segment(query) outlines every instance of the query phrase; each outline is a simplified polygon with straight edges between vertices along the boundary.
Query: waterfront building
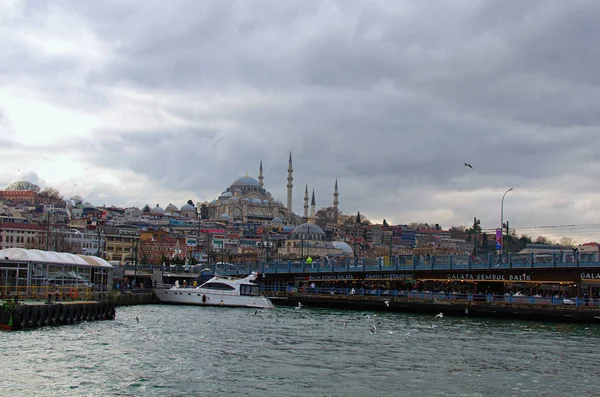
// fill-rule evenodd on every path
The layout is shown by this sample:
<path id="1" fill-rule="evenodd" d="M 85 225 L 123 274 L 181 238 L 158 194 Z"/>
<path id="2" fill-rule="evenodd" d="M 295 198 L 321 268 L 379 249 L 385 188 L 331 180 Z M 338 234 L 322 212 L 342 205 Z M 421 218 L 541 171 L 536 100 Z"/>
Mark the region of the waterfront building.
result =
<path id="1" fill-rule="evenodd" d="M 42 200 L 41 196 L 37 192 L 28 190 L 13 190 L 15 191 L 0 190 L 0 200 L 6 200 L 11 202 L 15 204 L 27 204 L 31 205 L 40 204 Z"/>
<path id="2" fill-rule="evenodd" d="M 49 230 L 41 225 L 30 224 L 19 222 L 9 222 L 3 221 L 0 225 L 0 249 L 11 248 L 19 248 L 23 249 L 28 248 L 42 248 L 45 244 Z"/>
<path id="3" fill-rule="evenodd" d="M 93 287 L 99 291 L 107 291 L 112 289 L 113 279 L 113 267 L 104 259 L 94 256 L 76 255 L 68 253 L 17 248 L 0 249 L 0 290 L 3 294 L 9 292 L 14 296 L 17 292 L 21 295 L 31 294 L 45 297 L 48 292 L 54 293 L 58 288 L 67 288 L 61 292 L 65 292 L 74 287 Z"/>
<path id="4" fill-rule="evenodd" d="M 183 259 L 188 255 L 188 248 L 185 239 L 180 239 L 169 237 L 169 234 L 163 231 L 155 231 L 153 232 L 142 232 L 140 235 L 140 257 L 141 263 L 146 264 L 160 265 L 166 260 L 171 260 L 176 258 Z"/>
<path id="5" fill-rule="evenodd" d="M 118 225 L 114 226 L 105 226 L 104 231 L 106 242 L 105 252 L 103 254 L 108 261 L 119 261 L 124 262 L 133 258 L 139 258 L 138 254 L 139 240 L 140 236 L 138 227 L 131 225 Z"/>

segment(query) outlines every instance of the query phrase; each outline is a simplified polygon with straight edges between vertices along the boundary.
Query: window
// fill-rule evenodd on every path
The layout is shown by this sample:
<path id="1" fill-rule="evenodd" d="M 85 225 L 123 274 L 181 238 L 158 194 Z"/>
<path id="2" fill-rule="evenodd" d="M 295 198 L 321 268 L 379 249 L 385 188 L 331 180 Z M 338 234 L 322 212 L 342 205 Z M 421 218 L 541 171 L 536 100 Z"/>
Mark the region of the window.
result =
<path id="1" fill-rule="evenodd" d="M 246 285 L 242 284 L 240 287 L 240 293 L 241 295 L 252 296 L 259 296 L 260 294 L 260 287 L 257 285 Z"/>
<path id="2" fill-rule="evenodd" d="M 215 282 L 207 282 L 200 287 L 204 288 L 216 290 L 235 290 L 235 288 L 234 287 L 227 284 Z"/>

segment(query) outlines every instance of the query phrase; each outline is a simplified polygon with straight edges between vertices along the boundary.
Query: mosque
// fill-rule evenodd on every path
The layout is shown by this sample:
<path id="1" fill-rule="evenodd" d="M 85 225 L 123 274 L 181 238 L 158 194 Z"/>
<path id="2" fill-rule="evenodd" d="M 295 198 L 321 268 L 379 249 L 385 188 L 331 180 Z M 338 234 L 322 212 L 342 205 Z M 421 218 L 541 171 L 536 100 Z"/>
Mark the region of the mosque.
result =
<path id="1" fill-rule="evenodd" d="M 208 220 L 214 220 L 262 224 L 268 222 L 293 225 L 298 223 L 299 217 L 294 214 L 292 208 L 293 175 L 292 156 L 290 152 L 288 166 L 287 189 L 287 201 L 285 207 L 282 202 L 273 198 L 270 192 L 264 188 L 264 178 L 262 160 L 260 163 L 258 180 L 246 175 L 237 179 L 215 199 L 208 203 L 204 203 L 208 211 Z M 311 211 L 309 216 L 308 211 L 308 187 L 306 187 L 304 201 L 304 221 L 314 224 L 316 220 L 314 190 L 312 194 Z M 336 179 L 334 197 L 334 208 L 338 208 L 338 192 Z"/>

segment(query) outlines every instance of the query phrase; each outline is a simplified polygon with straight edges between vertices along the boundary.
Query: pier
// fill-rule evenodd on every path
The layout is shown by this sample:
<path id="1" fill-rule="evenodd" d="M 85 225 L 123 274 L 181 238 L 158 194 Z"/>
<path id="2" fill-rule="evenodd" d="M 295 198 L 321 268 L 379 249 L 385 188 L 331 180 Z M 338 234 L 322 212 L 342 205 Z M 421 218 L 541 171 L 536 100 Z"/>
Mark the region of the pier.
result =
<path id="1" fill-rule="evenodd" d="M 7 301 L 0 308 L 0 330 L 20 330 L 48 326 L 53 326 L 73 324 L 86 321 L 86 322 L 106 320 L 111 320 L 115 318 L 115 307 L 114 303 L 108 301 L 98 302 L 93 301 L 85 302 L 75 302 L 45 303 L 37 301 L 27 301 L 24 303 L 14 303 L 14 301 Z"/>

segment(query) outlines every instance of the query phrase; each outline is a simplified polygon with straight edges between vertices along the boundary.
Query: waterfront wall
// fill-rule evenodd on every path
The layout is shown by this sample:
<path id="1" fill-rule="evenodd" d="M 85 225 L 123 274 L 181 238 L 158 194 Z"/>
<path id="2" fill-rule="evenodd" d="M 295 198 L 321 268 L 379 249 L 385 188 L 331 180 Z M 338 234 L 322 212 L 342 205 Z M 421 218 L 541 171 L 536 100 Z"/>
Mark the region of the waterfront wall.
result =
<path id="1" fill-rule="evenodd" d="M 0 308 L 0 329 L 7 330 L 15 330 L 49 326 L 65 325 L 77 323 L 85 321 L 89 322 L 91 321 L 110 320 L 115 318 L 115 304 L 109 301 L 92 302 L 39 303 L 31 302 L 17 304 L 11 301 L 7 301 Z"/>
<path id="2" fill-rule="evenodd" d="M 450 301 L 446 302 L 434 301 L 420 301 L 403 298 L 368 296 L 339 296 L 327 294 L 313 294 L 279 293 L 273 299 L 275 306 L 291 306 L 298 307 L 299 302 L 303 308 L 326 308 L 342 310 L 352 310 L 386 312 L 400 312 L 435 315 L 442 312 L 444 316 L 465 317 L 488 317 L 518 320 L 548 321 L 580 323 L 593 323 L 600 324 L 600 307 L 559 306 L 551 305 L 533 305 L 504 302 Z"/>
<path id="3" fill-rule="evenodd" d="M 114 302 L 116 306 L 125 306 L 136 305 L 153 304 L 159 302 L 154 293 L 150 290 L 148 291 L 138 291 L 134 292 L 126 291 L 112 296 L 111 298 Z"/>

